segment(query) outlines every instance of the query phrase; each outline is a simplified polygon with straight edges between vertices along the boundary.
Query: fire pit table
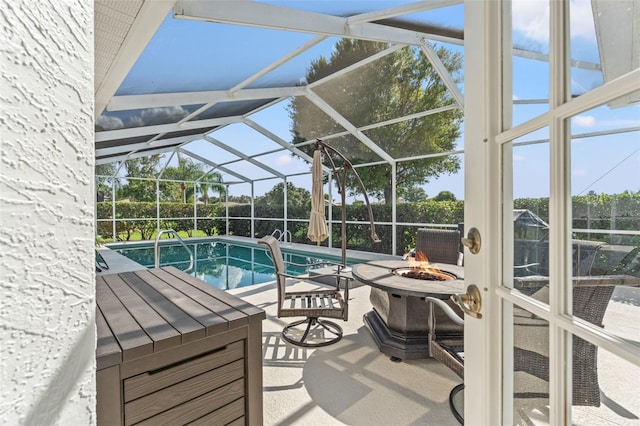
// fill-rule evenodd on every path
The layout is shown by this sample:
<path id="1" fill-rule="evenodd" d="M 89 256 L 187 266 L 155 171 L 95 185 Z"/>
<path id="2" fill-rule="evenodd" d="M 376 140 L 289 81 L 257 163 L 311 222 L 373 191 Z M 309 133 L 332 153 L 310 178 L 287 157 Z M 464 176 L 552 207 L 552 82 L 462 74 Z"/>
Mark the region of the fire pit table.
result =
<path id="1" fill-rule="evenodd" d="M 371 287 L 370 300 L 374 309 L 365 314 L 363 318 L 381 352 L 390 356 L 393 361 L 429 358 L 429 348 L 428 323 L 430 314 L 431 304 L 425 301 L 426 296 L 447 299 L 454 293 L 464 293 L 463 267 L 457 265 L 435 264 L 430 265 L 451 276 L 447 281 L 411 278 L 403 275 L 411 268 L 407 261 L 395 260 L 379 260 L 353 266 L 352 274 L 355 278 Z"/>

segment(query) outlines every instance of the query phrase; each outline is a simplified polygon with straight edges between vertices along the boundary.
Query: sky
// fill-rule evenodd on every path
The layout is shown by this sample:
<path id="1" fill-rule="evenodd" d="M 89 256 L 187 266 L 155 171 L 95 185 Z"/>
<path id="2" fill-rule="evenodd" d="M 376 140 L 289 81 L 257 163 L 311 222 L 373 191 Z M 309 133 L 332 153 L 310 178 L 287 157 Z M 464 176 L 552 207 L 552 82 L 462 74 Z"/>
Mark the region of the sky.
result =
<path id="1" fill-rule="evenodd" d="M 248 77 L 314 37 L 310 35 L 168 18 L 120 88 L 117 94 L 136 94 L 166 91 L 219 90 Z M 590 191 L 611 193 L 640 190 L 640 131 L 601 136 L 600 132 L 640 126 L 640 106 L 609 107 L 604 105 L 571 118 L 571 176 L 572 194 L 579 195 Z M 547 197 L 549 193 L 549 164 L 548 129 L 542 129 L 515 142 L 524 144 L 513 148 L 514 170 L 514 197 Z M 548 28 L 549 24 L 548 1 L 515 0 L 513 6 L 513 38 L 515 46 L 546 54 L 549 46 Z M 600 62 L 595 33 L 590 0 L 572 0 L 570 6 L 572 59 L 594 63 Z M 514 57 L 513 99 L 519 101 L 548 99 L 548 64 L 542 61 Z M 211 135 L 217 139 L 249 155 L 278 148 L 277 144 L 242 124 L 233 124 Z M 336 39 L 330 38 L 254 83 L 277 85 L 278 81 L 288 81 L 319 55 L 329 56 Z M 291 139 L 290 122 L 287 110 L 288 100 L 249 117 L 254 121 L 287 142 Z M 431 198 L 443 190 L 453 192 L 459 200 L 464 198 L 464 176 L 462 172 L 452 176 L 445 175 L 424 185 L 425 192 Z M 283 151 L 258 159 L 278 170 L 285 170 L 289 173 L 304 173 L 310 171 L 310 166 Z M 571 72 L 571 86 L 573 94 L 580 94 L 603 84 L 602 73 L 575 69 Z M 166 120 L 174 114 L 185 115 L 195 108 L 186 106 L 175 110 L 160 108 L 134 113 L 135 119 L 150 122 Z M 191 143 L 186 148 L 220 163 L 235 158 L 204 141 Z M 429 13 L 429 20 L 440 23 L 448 22 L 459 28 L 462 24 L 462 6 L 455 6 Z M 513 124 L 517 125 L 548 110 L 545 104 L 517 105 L 513 109 Z M 134 120 L 129 113 L 111 113 L 102 115 L 98 123 L 108 128 L 129 127 Z M 236 170 L 253 179 L 269 175 L 256 167 L 245 162 Z M 255 195 L 261 195 L 281 181 L 277 179 L 255 183 Z M 289 178 L 292 184 L 310 189 L 311 183 L 310 175 Z M 231 195 L 249 194 L 249 184 L 230 186 Z M 221 36 L 230 42 L 214 45 L 211 41 Z M 330 2 L 336 7 L 350 2 Z M 453 49 L 462 50 L 460 46 L 448 46 Z M 463 137 L 457 144 L 463 148 Z M 528 144 L 532 141 L 544 141 L 537 144 Z"/>

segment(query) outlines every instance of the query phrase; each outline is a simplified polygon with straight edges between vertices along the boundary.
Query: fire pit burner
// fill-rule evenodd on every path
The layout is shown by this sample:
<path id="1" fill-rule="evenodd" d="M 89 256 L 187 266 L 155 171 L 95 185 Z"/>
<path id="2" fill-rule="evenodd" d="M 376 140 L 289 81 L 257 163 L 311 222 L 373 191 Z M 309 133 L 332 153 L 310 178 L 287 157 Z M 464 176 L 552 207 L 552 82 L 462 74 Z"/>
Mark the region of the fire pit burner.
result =
<path id="1" fill-rule="evenodd" d="M 436 269 L 425 269 L 409 267 L 403 267 L 399 268 L 392 269 L 392 273 L 403 277 L 422 280 L 441 281 L 451 281 L 457 279 L 457 276 L 451 273 L 444 271 Z"/>

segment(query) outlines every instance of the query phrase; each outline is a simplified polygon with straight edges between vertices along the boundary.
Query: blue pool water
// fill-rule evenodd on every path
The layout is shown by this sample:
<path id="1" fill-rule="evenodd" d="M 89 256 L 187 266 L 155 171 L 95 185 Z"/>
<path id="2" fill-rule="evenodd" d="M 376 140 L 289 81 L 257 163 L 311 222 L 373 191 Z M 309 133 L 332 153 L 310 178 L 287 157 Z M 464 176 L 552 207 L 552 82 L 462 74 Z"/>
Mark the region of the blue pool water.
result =
<path id="1" fill-rule="evenodd" d="M 253 285 L 275 280 L 275 273 L 272 261 L 263 246 L 255 244 L 242 245 L 216 240 L 193 243 L 186 241 L 194 256 L 194 269 L 191 274 L 216 287 L 224 290 Z M 154 250 L 153 243 L 130 245 L 108 245 L 111 249 L 123 255 L 148 268 L 154 267 Z M 189 254 L 179 243 L 173 244 L 163 241 L 160 246 L 160 266 L 173 266 L 183 271 L 189 267 Z M 283 255 L 286 261 L 299 264 L 307 264 L 314 263 L 324 260 L 339 262 L 339 259 L 325 259 L 314 257 L 312 253 L 294 252 L 288 252 L 283 248 Z M 287 265 L 287 273 L 294 275 L 300 275 L 308 272 L 308 268 Z"/>

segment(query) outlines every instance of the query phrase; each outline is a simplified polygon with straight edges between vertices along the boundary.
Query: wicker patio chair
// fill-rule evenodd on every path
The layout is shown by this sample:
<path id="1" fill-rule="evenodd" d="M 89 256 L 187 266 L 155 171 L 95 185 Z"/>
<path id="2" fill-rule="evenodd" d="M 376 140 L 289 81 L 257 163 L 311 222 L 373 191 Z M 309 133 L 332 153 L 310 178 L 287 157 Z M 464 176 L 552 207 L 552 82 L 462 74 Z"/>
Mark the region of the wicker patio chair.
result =
<path id="1" fill-rule="evenodd" d="M 514 396 L 522 406 L 526 405 L 530 408 L 538 408 L 548 404 L 549 363 L 548 356 L 548 322 L 516 306 L 514 310 L 514 372 L 518 378 L 519 387 L 514 390 Z M 597 276 L 574 276 L 573 281 L 573 314 L 595 326 L 604 327 L 602 322 L 612 294 L 617 285 L 640 286 L 640 248 L 636 248 L 627 255 L 607 275 Z M 598 375 L 597 347 L 575 335 L 572 340 L 573 361 L 572 382 L 572 404 L 578 406 L 600 406 L 601 398 Z M 440 331 L 436 315 L 432 313 L 429 328 L 430 341 L 429 348 L 432 357 L 439 360 L 464 380 L 464 342 L 462 337 L 453 337 Z M 540 276 L 514 278 L 514 287 L 543 303 L 548 303 L 548 277 Z M 459 310 L 443 300 L 427 297 L 428 302 L 446 315 L 458 325 L 463 326 L 463 318 Z M 453 388 L 448 399 L 453 413 L 462 425 L 463 418 L 454 405 L 454 395 L 464 388 L 464 383 Z"/>
<path id="2" fill-rule="evenodd" d="M 416 253 L 421 252 L 427 257 L 429 262 L 434 263 L 442 263 L 458 265 L 460 256 L 460 242 L 461 238 L 459 229 L 452 230 L 434 229 L 419 228 L 417 232 Z"/>
<path id="3" fill-rule="evenodd" d="M 433 358 L 441 362 L 447 367 L 464 380 L 464 334 L 463 336 L 464 325 L 463 312 L 450 300 L 443 300 L 431 297 L 425 297 L 425 300 L 430 303 L 430 313 L 428 326 L 429 330 L 429 355 Z M 455 396 L 465 387 L 463 382 L 452 389 L 449 396 L 449 403 L 453 416 L 463 425 L 463 417 L 455 405 Z"/>
<path id="4" fill-rule="evenodd" d="M 319 284 L 306 282 L 298 276 L 288 275 L 286 271 L 286 265 L 307 266 L 284 261 L 278 242 L 273 236 L 265 236 L 257 242 L 267 247 L 273 261 L 277 280 L 277 318 L 290 317 L 305 317 L 286 326 L 282 332 L 283 339 L 292 344 L 305 347 L 314 347 L 325 346 L 339 341 L 342 337 L 342 328 L 334 322 L 322 318 L 328 318 L 348 320 L 349 283 L 353 278 L 337 273 L 314 275 L 314 279 L 322 277 L 334 277 L 336 284 L 335 288 L 327 289 L 318 288 Z M 297 284 L 310 285 L 315 287 L 308 290 L 296 291 L 287 291 L 287 279 L 296 280 Z M 332 337 L 325 337 L 325 332 L 329 332 Z M 321 262 L 326 264 L 331 262 Z"/>
<path id="5" fill-rule="evenodd" d="M 520 240 L 516 239 L 514 243 L 514 275 L 518 276 L 537 275 L 548 276 L 549 268 L 549 247 L 548 236 L 538 241 L 534 240 Z M 607 244 L 600 242 L 574 239 L 572 242 L 572 267 L 573 275 L 578 276 L 586 276 L 591 274 L 591 270 L 599 250 Z"/>

